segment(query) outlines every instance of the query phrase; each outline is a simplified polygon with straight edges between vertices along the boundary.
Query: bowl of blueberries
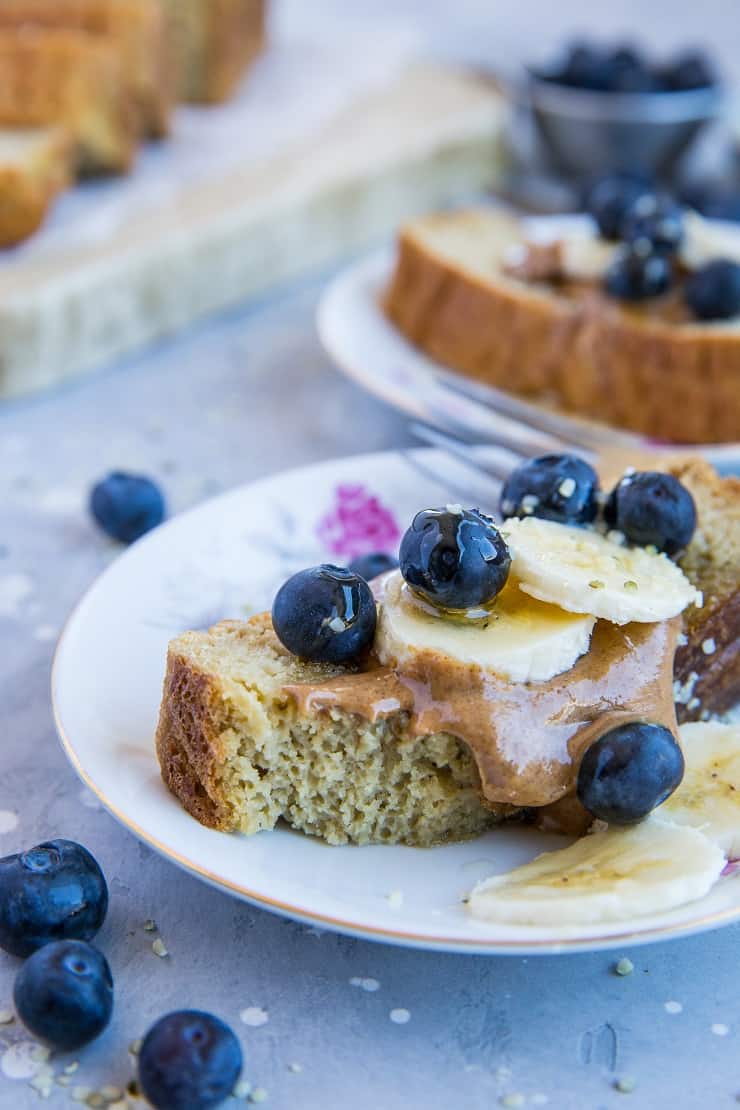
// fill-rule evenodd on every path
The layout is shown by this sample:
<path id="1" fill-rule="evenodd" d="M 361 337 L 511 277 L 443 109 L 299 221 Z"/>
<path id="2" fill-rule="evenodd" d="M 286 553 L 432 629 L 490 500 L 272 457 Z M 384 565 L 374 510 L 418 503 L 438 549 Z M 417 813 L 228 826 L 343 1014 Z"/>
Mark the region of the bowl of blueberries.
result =
<path id="1" fill-rule="evenodd" d="M 554 168 L 567 175 L 582 177 L 604 172 L 639 171 L 654 177 L 668 177 L 704 126 L 719 115 L 724 94 L 719 77 L 709 58 L 700 50 L 687 50 L 661 64 L 649 60 L 636 45 L 624 44 L 608 48 L 585 42 L 571 44 L 561 56 L 547 65 L 529 67 L 521 91 Z"/>

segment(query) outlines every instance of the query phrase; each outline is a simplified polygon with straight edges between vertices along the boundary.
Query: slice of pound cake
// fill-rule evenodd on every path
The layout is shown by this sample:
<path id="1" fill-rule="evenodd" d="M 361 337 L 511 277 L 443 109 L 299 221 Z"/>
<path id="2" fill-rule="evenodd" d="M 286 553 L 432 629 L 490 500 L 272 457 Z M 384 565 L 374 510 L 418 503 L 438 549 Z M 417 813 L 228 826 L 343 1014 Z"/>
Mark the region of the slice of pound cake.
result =
<path id="1" fill-rule="evenodd" d="M 656 471 L 627 475 L 605 500 L 592 467 L 573 456 L 548 456 L 521 466 L 503 488 L 501 528 L 477 510 L 451 506 L 418 513 L 400 545 L 401 568 L 369 584 L 356 573 L 331 566 L 313 567 L 287 580 L 269 614 L 183 634 L 170 644 L 156 744 L 164 782 L 190 813 L 210 828 L 247 833 L 273 828 L 278 820 L 335 844 L 379 842 L 425 846 L 469 838 L 514 814 L 558 814 L 559 828 L 569 807 L 584 818 L 630 823 L 647 814 L 676 788 L 683 772 L 674 702 L 674 657 L 684 612 L 685 651 L 709 658 L 701 591 L 716 599 L 715 570 L 722 559 L 722 591 L 739 573 L 738 552 L 726 558 L 727 533 L 713 523 L 719 479 L 699 462 L 683 471 L 688 484 Z M 702 707 L 706 713 L 740 696 L 732 671 L 729 680 L 705 685 Z M 599 766 L 608 756 L 629 776 L 607 805 Z"/>
<path id="2" fill-rule="evenodd" d="M 188 811 L 202 823 L 218 829 L 250 833 L 273 828 L 281 816 L 294 827 L 333 843 L 381 841 L 425 845 L 474 837 L 496 821 L 497 812 L 482 803 L 477 768 L 467 746 L 450 734 L 416 737 L 408 735 L 404 715 L 397 713 L 372 722 L 338 710 L 318 714 L 304 713 L 286 688 L 296 684 L 319 683 L 348 673 L 346 667 L 301 661 L 284 648 L 275 634 L 268 613 L 246 622 L 222 622 L 208 632 L 187 632 L 170 645 L 156 746 L 164 780 Z"/>
<path id="3" fill-rule="evenodd" d="M 605 283 L 618 255 L 617 245 L 583 234 L 542 246 L 528 242 L 527 224 L 499 208 L 479 208 L 435 214 L 411 222 L 399 231 L 397 261 L 384 297 L 384 312 L 404 337 L 439 363 L 482 382 L 577 414 L 671 442 L 696 444 L 740 440 L 740 302 L 731 318 L 699 320 L 686 304 L 689 266 L 698 268 L 719 249 L 740 256 L 740 243 L 712 235 L 711 221 L 686 221 L 686 252 L 677 264 L 674 284 L 652 297 L 642 288 L 624 290 L 622 297 L 612 294 Z"/>

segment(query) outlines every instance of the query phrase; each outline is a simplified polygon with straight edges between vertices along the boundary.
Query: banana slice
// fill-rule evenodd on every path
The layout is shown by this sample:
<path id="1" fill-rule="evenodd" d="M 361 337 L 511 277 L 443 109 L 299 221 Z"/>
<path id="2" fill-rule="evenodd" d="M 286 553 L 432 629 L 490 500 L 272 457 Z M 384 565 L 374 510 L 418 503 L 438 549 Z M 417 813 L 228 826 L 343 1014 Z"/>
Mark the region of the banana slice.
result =
<path id="1" fill-rule="evenodd" d="M 660 807 L 660 816 L 677 824 L 697 827 L 731 858 L 740 858 L 740 726 L 708 722 L 685 724 L 680 731 L 685 761 L 685 771 L 682 783 L 667 802 Z"/>
<path id="2" fill-rule="evenodd" d="M 684 239 L 680 252 L 681 261 L 688 269 L 697 269 L 718 258 L 726 259 L 740 263 L 740 228 L 728 222 L 708 219 L 695 212 L 687 211 L 684 215 Z"/>
<path id="3" fill-rule="evenodd" d="M 643 548 L 621 546 L 595 531 L 529 517 L 507 520 L 501 529 L 512 555 L 512 574 L 522 591 L 534 597 L 575 613 L 587 613 L 620 625 L 632 622 L 657 622 L 676 616 L 691 602 L 701 605 L 702 596 L 691 584 L 680 569 L 665 555 L 652 553 Z"/>
<path id="4" fill-rule="evenodd" d="M 591 615 L 573 614 L 526 596 L 515 586 L 508 584 L 497 598 L 490 611 L 477 611 L 468 619 L 442 615 L 412 594 L 398 571 L 381 582 L 378 591 L 379 613 L 375 650 L 382 664 L 407 664 L 419 651 L 440 653 L 463 665 L 472 664 L 501 675 L 513 682 L 545 681 L 570 669 L 588 649 L 595 620 Z"/>
<path id="5" fill-rule="evenodd" d="M 625 920 L 657 912 L 662 912 L 703 897 L 720 876 L 726 861 L 721 850 L 699 831 L 651 818 L 630 828 L 616 828 L 586 836 L 565 849 L 542 854 L 528 864 L 477 884 L 467 906 L 473 917 L 488 922 L 541 926 L 573 926 Z"/>

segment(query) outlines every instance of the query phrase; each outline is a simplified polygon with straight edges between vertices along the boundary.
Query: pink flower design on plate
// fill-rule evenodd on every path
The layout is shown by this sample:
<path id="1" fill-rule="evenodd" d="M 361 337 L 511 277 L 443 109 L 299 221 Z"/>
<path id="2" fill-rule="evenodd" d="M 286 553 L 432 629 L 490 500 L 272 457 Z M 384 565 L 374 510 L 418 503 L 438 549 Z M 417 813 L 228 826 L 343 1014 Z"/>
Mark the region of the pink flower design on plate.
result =
<path id="1" fill-rule="evenodd" d="M 336 505 L 318 522 L 317 535 L 323 545 L 335 555 L 347 561 L 375 551 L 394 552 L 400 538 L 400 530 L 393 513 L 362 485 L 342 484 L 335 489 Z"/>

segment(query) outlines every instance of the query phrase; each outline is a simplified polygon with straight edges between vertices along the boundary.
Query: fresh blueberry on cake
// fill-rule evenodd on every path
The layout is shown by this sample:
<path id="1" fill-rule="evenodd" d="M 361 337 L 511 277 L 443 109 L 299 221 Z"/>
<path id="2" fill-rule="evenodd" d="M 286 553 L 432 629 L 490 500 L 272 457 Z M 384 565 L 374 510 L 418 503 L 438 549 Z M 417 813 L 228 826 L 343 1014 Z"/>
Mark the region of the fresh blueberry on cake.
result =
<path id="1" fill-rule="evenodd" d="M 604 287 L 607 293 L 621 301 L 632 302 L 644 301 L 663 295 L 670 287 L 673 280 L 673 265 L 668 255 L 653 249 L 643 240 L 638 240 L 632 245 L 622 248 L 614 258 L 604 277 Z"/>
<path id="2" fill-rule="evenodd" d="M 632 722 L 617 727 L 601 736 L 585 753 L 578 772 L 577 795 L 585 810 L 593 816 L 610 824 L 623 825 L 632 824 L 643 819 L 669 797 L 681 783 L 684 772 L 684 761 L 681 749 L 672 731 L 666 727 L 644 722 Z"/>
<path id="3" fill-rule="evenodd" d="M 376 624 L 375 601 L 367 582 L 354 572 L 328 564 L 295 573 L 279 590 L 272 607 L 272 621 L 275 632 L 283 645 L 298 657 L 315 662 L 342 663 L 351 661 L 369 648 L 373 640 Z"/>
<path id="4" fill-rule="evenodd" d="M 417 514 L 402 540 L 400 550 L 400 573 L 411 588 L 432 605 L 452 610 L 472 610 L 489 604 L 503 588 L 509 575 L 510 559 L 507 547 L 493 521 L 476 509 L 464 510 L 458 506 L 449 506 L 444 509 L 425 510 Z"/>
<path id="5" fill-rule="evenodd" d="M 610 175 L 600 179 L 587 191 L 584 202 L 585 209 L 593 218 L 603 239 L 616 241 L 620 239 L 626 214 L 641 197 L 650 193 L 650 187 L 645 181 L 632 175 Z"/>
<path id="6" fill-rule="evenodd" d="M 34 1036 L 63 1051 L 76 1050 L 100 1035 L 109 1023 L 113 1007 L 113 980 L 107 960 L 97 948 L 80 940 L 60 940 L 47 945 L 33 953 L 20 969 L 15 982 L 14 1001 L 20 1019 Z"/>
<path id="7" fill-rule="evenodd" d="M 650 546 L 673 557 L 688 547 L 696 528 L 696 508 L 690 492 L 671 474 L 650 471 L 627 473 L 613 490 L 605 506 L 604 514 L 607 523 L 621 533 L 632 543 L 643 546 Z"/>
<path id="8" fill-rule="evenodd" d="M 521 517 L 530 515 L 562 523 L 583 524 L 593 522 L 597 512 L 598 477 L 593 467 L 584 460 L 574 455 L 545 455 L 530 460 L 513 470 L 503 487 L 500 503 L 501 514 L 506 518 L 514 516 Z"/>
<path id="9" fill-rule="evenodd" d="M 670 196 L 653 193 L 645 193 L 629 205 L 624 215 L 620 231 L 620 238 L 631 245 L 644 244 L 643 249 L 669 253 L 673 253 L 678 250 L 684 235 L 683 210 Z"/>
<path id="10" fill-rule="evenodd" d="M 716 259 L 706 264 L 689 278 L 686 288 L 686 299 L 695 316 L 702 320 L 720 320 L 729 319 L 740 315 L 740 262 L 723 259 Z"/>

